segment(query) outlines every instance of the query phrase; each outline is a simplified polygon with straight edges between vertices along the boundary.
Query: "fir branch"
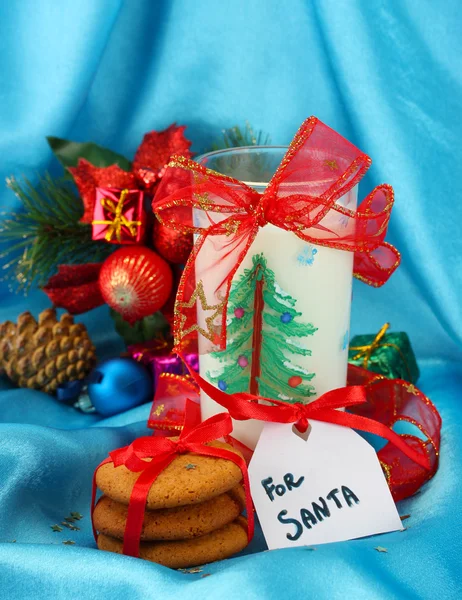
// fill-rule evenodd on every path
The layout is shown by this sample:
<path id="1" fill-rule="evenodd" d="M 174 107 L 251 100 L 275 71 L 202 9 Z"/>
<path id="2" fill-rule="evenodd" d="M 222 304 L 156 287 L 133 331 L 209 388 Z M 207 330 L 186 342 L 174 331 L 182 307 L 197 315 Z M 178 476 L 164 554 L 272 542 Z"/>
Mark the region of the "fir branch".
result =
<path id="1" fill-rule="evenodd" d="M 265 335 L 266 341 L 270 342 L 273 346 L 280 347 L 285 347 L 286 350 L 293 354 L 304 356 L 311 356 L 313 351 L 300 345 L 296 343 L 292 339 L 282 335 L 276 331 L 265 331 Z"/>
<path id="2" fill-rule="evenodd" d="M 7 179 L 7 187 L 12 190 L 20 201 L 23 209 L 16 213 L 8 213 L 0 223 L 0 241 L 5 247 L 0 253 L 0 260 L 4 262 L 2 269 L 17 291 L 28 291 L 32 285 L 41 286 L 45 285 L 49 278 L 56 273 L 59 264 L 81 264 L 91 262 L 98 262 L 110 254 L 116 247 L 101 241 L 93 241 L 91 235 L 91 225 L 78 222 L 84 213 L 81 199 L 74 194 L 67 182 L 54 180 L 47 174 L 40 178 L 36 187 L 26 177 L 20 182 L 13 178 Z"/>
<path id="3" fill-rule="evenodd" d="M 244 129 L 236 125 L 235 126 L 222 131 L 222 139 L 213 143 L 211 149 L 215 151 L 218 150 L 236 147 L 263 145 L 269 145 L 271 142 L 270 136 L 260 131 L 255 131 L 247 120 Z"/>
<path id="4" fill-rule="evenodd" d="M 315 327 L 310 323 L 300 323 L 294 320 L 288 323 L 281 322 L 280 317 L 266 312 L 263 316 L 264 323 L 265 323 L 271 327 L 278 329 L 283 336 L 292 337 L 304 337 L 308 335 L 312 335 L 319 329 Z"/>
<path id="5" fill-rule="evenodd" d="M 227 326 L 227 335 L 231 338 L 233 337 L 241 331 L 247 329 L 249 325 L 251 325 L 253 319 L 254 311 L 252 310 L 246 310 L 242 318 L 239 319 L 235 317 L 231 319 L 231 322 Z M 228 314 L 230 312 L 228 309 Z"/>
<path id="6" fill-rule="evenodd" d="M 284 298 L 279 295 L 275 293 L 271 293 L 265 290 L 263 294 L 264 300 L 266 305 L 279 313 L 283 310 L 283 312 L 288 314 L 294 319 L 303 315 L 299 312 L 292 308 L 296 304 L 296 300 L 290 297 Z"/>

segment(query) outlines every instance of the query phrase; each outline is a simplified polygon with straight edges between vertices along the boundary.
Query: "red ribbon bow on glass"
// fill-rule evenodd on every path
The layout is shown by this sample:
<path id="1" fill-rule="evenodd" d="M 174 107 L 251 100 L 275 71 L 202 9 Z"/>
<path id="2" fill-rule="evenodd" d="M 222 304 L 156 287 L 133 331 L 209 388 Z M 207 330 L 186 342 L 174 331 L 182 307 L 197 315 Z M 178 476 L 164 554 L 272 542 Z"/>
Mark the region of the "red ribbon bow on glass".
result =
<path id="1" fill-rule="evenodd" d="M 240 181 L 210 170 L 182 156 L 172 157 L 152 204 L 159 220 L 165 225 L 184 232 L 195 232 L 198 238 L 185 268 L 178 290 L 175 315 L 175 342 L 178 348 L 181 341 L 199 334 L 209 341 L 207 351 L 226 348 L 226 317 L 228 297 L 233 277 L 243 260 L 259 229 L 268 223 L 295 234 L 304 241 L 355 253 L 354 275 L 370 285 L 379 286 L 385 283 L 401 261 L 398 251 L 384 240 L 393 203 L 393 189 L 388 185 L 380 185 L 373 190 L 355 212 L 335 202 L 357 184 L 371 164 L 370 158 L 315 117 L 311 117 L 300 128 L 275 174 L 262 194 Z M 205 316 L 203 323 L 196 323 L 196 303 L 199 299 Z M 167 190 L 173 181 L 183 181 L 183 187 L 169 195 Z M 192 209 L 202 213 L 203 217 L 192 223 Z M 207 227 L 201 228 L 195 222 L 207 222 Z"/>
<path id="2" fill-rule="evenodd" d="M 367 417 L 338 410 L 337 409 L 359 405 L 367 402 L 367 390 L 365 386 L 357 385 L 337 389 L 327 392 L 309 404 L 291 403 L 261 397 L 246 393 L 227 394 L 216 388 L 193 371 L 191 375 L 205 393 L 222 406 L 226 408 L 234 419 L 241 420 L 254 419 L 262 421 L 281 423 L 296 423 L 300 431 L 306 431 L 310 419 L 321 421 L 355 429 L 377 435 L 389 441 L 416 464 L 427 470 L 431 468 L 429 458 L 422 450 L 410 446 L 403 437 L 397 434 L 385 424 Z M 266 401 L 265 405 L 259 402 Z"/>
<path id="3" fill-rule="evenodd" d="M 93 515 L 96 496 L 96 472 L 102 465 L 112 462 L 115 467 L 123 465 L 131 471 L 140 473 L 131 493 L 124 536 L 123 554 L 138 557 L 140 540 L 144 517 L 146 502 L 149 491 L 159 475 L 178 455 L 188 453 L 230 460 L 238 466 L 242 473 L 245 491 L 249 542 L 252 538 L 254 531 L 254 517 L 246 462 L 238 454 L 225 449 L 208 446 L 207 443 L 227 435 L 232 431 L 232 421 L 229 414 L 224 413 L 216 415 L 199 424 L 194 426 L 196 412 L 194 403 L 187 399 L 185 423 L 177 440 L 166 437 L 149 436 L 138 438 L 130 445 L 110 452 L 110 456 L 97 467 L 93 479 L 92 504 L 91 510 Z M 97 535 L 93 526 L 93 532 L 96 541 Z"/>

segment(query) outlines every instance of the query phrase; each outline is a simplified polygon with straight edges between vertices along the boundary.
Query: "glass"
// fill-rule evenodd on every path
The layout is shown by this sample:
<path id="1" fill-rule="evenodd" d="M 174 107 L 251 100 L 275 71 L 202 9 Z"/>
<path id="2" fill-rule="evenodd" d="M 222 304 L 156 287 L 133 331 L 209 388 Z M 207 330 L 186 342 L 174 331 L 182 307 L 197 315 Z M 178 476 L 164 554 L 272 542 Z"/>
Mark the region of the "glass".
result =
<path id="1" fill-rule="evenodd" d="M 346 385 L 353 265 L 353 253 L 310 244 L 290 232 L 267 223 L 259 231 L 233 280 L 228 309 L 228 328 L 234 321 L 232 345 L 228 331 L 228 348 L 221 353 L 200 354 L 200 374 L 217 387 L 228 392 L 249 392 L 290 402 L 309 402 L 329 390 Z M 262 193 L 287 151 L 285 146 L 255 146 L 222 150 L 203 155 L 197 159 L 200 164 L 220 173 L 240 180 Z M 263 290 L 257 303 L 257 291 L 248 306 L 235 306 L 235 298 L 241 298 L 244 273 L 254 269 L 259 256 L 264 259 Z M 253 421 L 235 422 L 234 436 L 250 448 L 254 448 L 263 424 Z M 224 410 L 202 392 L 201 408 L 203 419 Z M 352 210 L 356 209 L 357 191 L 356 186 L 336 202 Z M 255 335 L 249 333 L 256 323 L 262 323 L 258 352 L 255 348 Z M 207 216 L 201 211 L 197 211 L 194 218 L 199 226 L 207 227 Z M 314 196 L 320 182 L 308 180 L 304 185 Z M 235 321 L 248 313 L 253 315 L 243 328 Z M 256 370 L 252 363 L 255 357 L 260 357 L 261 364 Z M 198 305 L 198 323 L 204 318 Z M 203 274 L 205 264 L 195 265 Z M 255 318 L 259 309 L 261 318 Z M 333 172 L 332 182 L 337 178 Z"/>

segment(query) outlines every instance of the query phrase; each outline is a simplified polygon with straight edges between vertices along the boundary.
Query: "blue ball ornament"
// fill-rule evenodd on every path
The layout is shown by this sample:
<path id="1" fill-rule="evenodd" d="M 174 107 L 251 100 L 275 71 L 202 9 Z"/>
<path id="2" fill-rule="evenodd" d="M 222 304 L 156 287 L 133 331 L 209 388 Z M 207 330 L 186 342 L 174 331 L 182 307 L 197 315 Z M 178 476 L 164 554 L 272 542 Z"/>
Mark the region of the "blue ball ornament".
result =
<path id="1" fill-rule="evenodd" d="M 153 384 L 151 374 L 144 365 L 131 358 L 114 358 L 101 362 L 91 373 L 88 379 L 87 393 L 97 412 L 106 417 L 121 413 L 153 399 Z"/>
<path id="2" fill-rule="evenodd" d="M 223 380 L 219 380 L 218 383 L 218 388 L 222 391 L 226 391 L 227 387 L 228 387 L 227 383 Z"/>
<path id="3" fill-rule="evenodd" d="M 286 324 L 290 323 L 293 319 L 292 315 L 288 312 L 285 312 L 281 315 L 280 319 L 282 323 Z"/>

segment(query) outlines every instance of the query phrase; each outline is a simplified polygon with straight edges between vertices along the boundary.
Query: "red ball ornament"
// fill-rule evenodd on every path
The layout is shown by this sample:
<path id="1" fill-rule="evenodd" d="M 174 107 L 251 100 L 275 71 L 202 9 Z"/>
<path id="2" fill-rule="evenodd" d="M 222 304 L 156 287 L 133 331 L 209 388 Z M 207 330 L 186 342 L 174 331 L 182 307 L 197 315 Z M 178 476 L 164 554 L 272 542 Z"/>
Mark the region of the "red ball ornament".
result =
<path id="1" fill-rule="evenodd" d="M 299 376 L 293 376 L 289 378 L 288 382 L 289 386 L 294 388 L 298 386 L 302 383 L 302 378 Z"/>
<path id="2" fill-rule="evenodd" d="M 173 279 L 170 267 L 160 256 L 150 249 L 140 246 L 127 246 L 116 251 L 106 259 L 100 271 L 99 280 L 100 290 L 105 302 L 131 324 L 147 316 L 151 315 L 163 307 L 169 297 L 172 287 Z"/>
<path id="3" fill-rule="evenodd" d="M 193 247 L 193 235 L 167 227 L 156 220 L 153 229 L 153 245 L 160 255 L 173 264 L 185 264 Z"/>

